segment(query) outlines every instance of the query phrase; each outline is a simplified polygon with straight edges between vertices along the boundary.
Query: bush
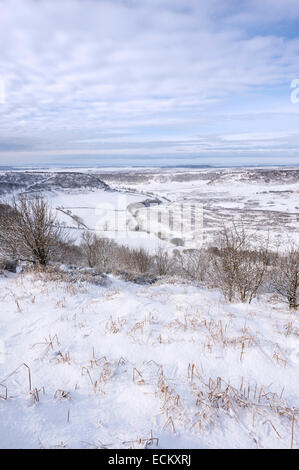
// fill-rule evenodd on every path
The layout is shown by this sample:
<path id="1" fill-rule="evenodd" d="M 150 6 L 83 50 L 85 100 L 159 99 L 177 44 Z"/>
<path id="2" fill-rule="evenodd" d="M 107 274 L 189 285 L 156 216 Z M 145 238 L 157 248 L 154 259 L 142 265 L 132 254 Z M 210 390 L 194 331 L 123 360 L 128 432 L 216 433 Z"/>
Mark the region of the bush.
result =
<path id="1" fill-rule="evenodd" d="M 250 303 L 257 293 L 262 284 L 269 262 L 268 242 L 262 241 L 255 236 L 251 235 L 244 229 L 243 225 L 239 228 L 234 224 L 230 228 L 224 227 L 219 237 L 218 244 L 219 252 L 213 255 L 210 267 L 210 278 L 213 284 L 221 289 L 226 299 L 230 302 L 235 298 L 243 302 L 247 301 Z"/>
<path id="2" fill-rule="evenodd" d="M 199 250 L 193 249 L 188 250 L 184 250 L 181 254 L 181 252 L 177 252 L 176 257 L 176 270 L 181 276 L 198 282 L 202 282 L 206 279 L 206 275 L 209 262 L 209 258 L 207 253 L 204 249 Z"/>
<path id="3" fill-rule="evenodd" d="M 51 261 L 56 262 L 62 263 L 68 265 L 77 265 L 81 266 L 85 264 L 85 258 L 82 251 L 81 247 L 70 242 L 62 242 L 57 245 L 55 252 L 51 255 Z"/>
<path id="4" fill-rule="evenodd" d="M 45 266 L 54 254 L 60 244 L 66 242 L 67 238 L 64 233 L 62 227 L 59 225 L 48 204 L 41 196 L 30 197 L 23 195 L 17 198 L 13 198 L 11 205 L 1 205 L 0 218 L 0 254 L 18 260 L 25 260 Z"/>
<path id="5" fill-rule="evenodd" d="M 157 275 L 161 276 L 165 275 L 173 273 L 174 263 L 173 257 L 170 256 L 167 250 L 166 250 L 161 247 L 160 247 L 156 250 L 153 261 L 154 269 Z"/>
<path id="6" fill-rule="evenodd" d="M 94 233 L 87 231 L 85 231 L 82 236 L 82 239 L 80 247 L 82 251 L 84 257 L 89 267 L 97 267 L 107 272 L 113 270 L 115 254 L 118 248 L 117 244 L 113 241 L 103 237 L 99 237 Z"/>
<path id="7" fill-rule="evenodd" d="M 275 291 L 287 301 L 290 309 L 297 309 L 299 300 L 299 247 L 291 243 L 290 242 L 281 255 L 277 254 L 274 266 L 271 272 L 271 284 Z"/>
<path id="8" fill-rule="evenodd" d="M 118 244 L 112 240 L 103 237 L 99 237 L 94 233 L 86 231 L 83 234 L 80 247 L 82 251 L 85 260 L 89 267 L 96 267 L 107 272 L 131 271 L 141 273 L 146 273 L 150 271 L 154 263 L 154 259 L 144 248 L 134 249 Z"/>
<path id="9" fill-rule="evenodd" d="M 148 273 L 153 264 L 153 260 L 149 253 L 144 249 L 142 248 L 138 248 L 140 249 L 132 249 L 128 251 L 129 259 L 130 260 L 128 264 L 130 265 L 132 269 L 138 272 L 143 273 Z"/>

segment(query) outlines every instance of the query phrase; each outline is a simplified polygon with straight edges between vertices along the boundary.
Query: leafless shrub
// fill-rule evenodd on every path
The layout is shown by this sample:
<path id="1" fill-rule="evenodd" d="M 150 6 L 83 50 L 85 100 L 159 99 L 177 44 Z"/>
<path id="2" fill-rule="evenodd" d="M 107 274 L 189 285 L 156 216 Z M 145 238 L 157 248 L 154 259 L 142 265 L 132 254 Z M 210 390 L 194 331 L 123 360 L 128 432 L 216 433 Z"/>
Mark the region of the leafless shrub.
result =
<path id="1" fill-rule="evenodd" d="M 115 251 L 116 259 L 114 265 L 117 270 L 125 270 L 142 273 L 149 273 L 154 264 L 154 260 L 152 256 L 148 252 L 142 248 L 136 249 L 131 249 L 125 246 L 119 246 Z"/>
<path id="2" fill-rule="evenodd" d="M 137 249 L 135 249 L 131 250 L 131 261 L 133 268 L 142 273 L 145 273 L 149 271 L 151 266 L 152 262 L 151 256 L 149 254 L 145 249 L 141 248 Z"/>
<path id="3" fill-rule="evenodd" d="M 172 257 L 169 255 L 168 251 L 164 249 L 160 246 L 156 251 L 154 257 L 154 264 L 156 273 L 160 276 L 171 274 L 173 270 L 174 265 L 174 261 Z"/>
<path id="4" fill-rule="evenodd" d="M 98 241 L 97 235 L 88 231 L 84 231 L 82 235 L 81 247 L 83 254 L 86 259 L 88 266 L 92 268 L 93 267 L 97 264 L 98 248 L 97 240 Z"/>
<path id="5" fill-rule="evenodd" d="M 292 243 L 289 243 L 286 247 L 281 255 L 277 254 L 276 260 L 272 270 L 271 271 L 271 283 L 274 290 L 288 302 L 289 308 L 295 310 L 298 308 L 299 296 L 299 247 Z"/>
<path id="6" fill-rule="evenodd" d="M 131 249 L 125 246 L 118 245 L 112 240 L 106 238 L 100 237 L 93 233 L 85 231 L 82 236 L 81 248 L 89 267 L 96 267 L 106 271 L 131 270 L 143 273 L 148 272 L 153 260 L 147 251 L 141 248 L 137 249 Z"/>
<path id="7" fill-rule="evenodd" d="M 85 260 L 89 267 L 96 267 L 106 272 L 114 272 L 139 273 L 144 274 L 155 273 L 159 275 L 169 274 L 173 261 L 171 257 L 164 248 L 158 248 L 155 254 L 151 255 L 148 251 L 142 248 L 135 248 L 133 249 L 123 245 L 119 245 L 114 241 L 103 237 L 99 237 L 94 233 L 85 231 L 82 236 L 80 248 L 83 254 Z"/>
<path id="8" fill-rule="evenodd" d="M 84 257 L 89 267 L 96 267 L 105 271 L 109 271 L 113 270 L 114 259 L 118 246 L 114 241 L 103 237 L 99 237 L 94 233 L 87 231 L 85 231 L 82 236 L 82 240 L 80 246 Z"/>
<path id="9" fill-rule="evenodd" d="M 3 256 L 9 256 L 13 259 L 24 259 L 44 266 L 48 263 L 59 244 L 66 241 L 66 237 L 61 226 L 57 223 L 56 218 L 51 211 L 49 205 L 42 197 L 38 195 L 31 198 L 25 195 L 22 195 L 17 198 L 13 198 L 10 206 L 6 206 L 5 210 L 0 212 L 0 253 Z"/>
<path id="10" fill-rule="evenodd" d="M 74 244 L 69 241 L 61 241 L 57 246 L 54 252 L 51 257 L 51 261 L 62 263 L 68 265 L 80 265 L 78 266 L 84 265 L 85 259 L 82 251 L 80 246 Z"/>
<path id="11" fill-rule="evenodd" d="M 201 282 L 205 281 L 207 269 L 209 262 L 209 258 L 207 252 L 204 250 L 189 249 L 182 252 L 176 252 L 176 271 L 184 277 L 193 280 Z"/>
<path id="12" fill-rule="evenodd" d="M 229 302 L 236 298 L 243 302 L 247 301 L 250 303 L 257 293 L 262 284 L 267 268 L 269 261 L 268 242 L 257 238 L 257 237 L 248 233 L 242 224 L 238 228 L 235 223 L 229 228 L 224 226 L 218 240 L 219 252 L 213 256 L 210 268 L 210 278 L 215 286 L 220 288 Z"/>

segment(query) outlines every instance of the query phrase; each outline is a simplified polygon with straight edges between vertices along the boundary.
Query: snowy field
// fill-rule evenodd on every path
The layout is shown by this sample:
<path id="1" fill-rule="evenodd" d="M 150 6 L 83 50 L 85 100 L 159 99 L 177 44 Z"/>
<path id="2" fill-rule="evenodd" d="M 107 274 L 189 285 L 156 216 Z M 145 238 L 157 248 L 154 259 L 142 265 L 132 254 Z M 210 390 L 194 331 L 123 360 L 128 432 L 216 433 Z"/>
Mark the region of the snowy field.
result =
<path id="1" fill-rule="evenodd" d="M 165 280 L 153 286 L 138 286 L 109 276 L 106 287 L 83 282 L 71 284 L 56 274 L 27 273 L 0 278 L 2 354 L 0 358 L 0 448 L 47 448 L 284 448 L 299 448 L 298 345 L 299 329 L 298 318 L 275 298 L 263 297 L 249 305 L 224 303 L 221 293 Z"/>
<path id="2" fill-rule="evenodd" d="M 59 219 L 70 229 L 71 237 L 79 242 L 83 230 L 91 230 L 102 236 L 113 238 L 118 242 L 133 247 L 143 247 L 154 253 L 158 246 L 162 246 L 170 251 L 177 247 L 197 248 L 214 242 L 220 228 L 233 220 L 241 220 L 249 230 L 257 231 L 266 238 L 270 233 L 270 241 L 273 248 L 289 239 L 299 242 L 299 168 L 274 168 L 212 169 L 155 169 L 151 168 L 135 169 L 76 169 L 62 170 L 0 172 L 0 193 L 7 195 L 20 192 L 34 193 L 41 192 L 48 198 Z M 189 215 L 192 210 L 196 226 L 192 226 Z M 169 218 L 173 218 L 173 225 L 170 230 Z M 181 207 L 185 210 L 185 216 L 181 216 Z M 151 201 L 146 206 L 143 201 Z"/>
<path id="3" fill-rule="evenodd" d="M 274 246 L 290 239 L 299 242 L 299 168 L 274 168 L 188 169 L 160 169 L 109 171 L 98 173 L 101 178 L 113 188 L 135 191 L 140 194 L 148 194 L 163 199 L 163 207 L 167 210 L 178 204 L 202 206 L 203 210 L 203 239 L 206 244 L 212 243 L 217 233 L 223 224 L 242 219 L 245 226 L 266 236 L 270 233 L 270 240 Z M 185 246 L 193 248 L 192 241 L 185 230 Z M 138 215 L 146 227 L 146 212 L 141 210 Z"/>
<path id="4" fill-rule="evenodd" d="M 225 303 L 220 291 L 207 289 L 166 277 L 149 286 L 130 283 L 109 275 L 103 285 L 70 279 L 66 270 L 59 273 L 1 273 L 0 281 L 0 448 L 299 448 L 299 350 L 298 346 L 299 330 L 298 313 L 290 313 L 286 304 L 272 294 L 261 295 L 250 304 Z M 193 235 L 189 232 L 168 233 L 165 219 L 155 217 L 147 234 L 148 215 L 172 211 L 175 219 L 180 203 L 203 205 L 203 243 L 212 242 L 221 225 L 233 216 L 242 217 L 250 228 L 265 234 L 269 231 L 273 241 L 282 241 L 288 236 L 298 241 L 299 169 L 245 170 L 163 170 L 156 169 L 114 170 L 80 169 L 74 176 L 73 172 L 2 172 L 0 176 L 0 192 L 8 199 L 12 194 L 41 192 L 47 197 L 59 220 L 65 223 L 74 239 L 79 242 L 83 230 L 90 230 L 130 246 L 142 246 L 152 251 L 161 245 L 170 250 L 192 247 Z M 183 244 L 177 247 L 172 238 L 181 235 Z"/>
<path id="5" fill-rule="evenodd" d="M 145 199 L 142 195 L 132 194 L 120 191 L 105 191 L 100 189 L 95 191 L 57 191 L 53 194 L 48 192 L 46 194 L 51 206 L 56 212 L 57 219 L 68 227 L 70 236 L 73 240 L 79 243 L 83 231 L 88 230 L 93 232 L 100 236 L 111 238 L 120 244 L 132 247 L 142 247 L 154 253 L 158 246 L 169 248 L 170 244 L 163 240 L 158 239 L 157 234 L 158 230 L 147 233 L 145 230 L 134 230 L 138 223 L 136 219 L 129 209 L 131 206 L 138 205 Z"/>

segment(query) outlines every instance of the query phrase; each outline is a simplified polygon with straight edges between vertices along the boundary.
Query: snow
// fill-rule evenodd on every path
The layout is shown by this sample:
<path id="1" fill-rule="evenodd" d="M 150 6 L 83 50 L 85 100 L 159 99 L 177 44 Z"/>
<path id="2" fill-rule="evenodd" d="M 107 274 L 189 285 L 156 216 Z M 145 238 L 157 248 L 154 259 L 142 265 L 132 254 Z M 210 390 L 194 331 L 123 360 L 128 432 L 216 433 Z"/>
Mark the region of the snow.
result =
<path id="1" fill-rule="evenodd" d="M 118 243 L 134 248 L 138 247 L 143 248 L 154 254 L 159 246 L 169 249 L 169 243 L 159 239 L 153 230 L 149 233 L 142 231 L 135 231 L 136 220 L 127 208 L 131 205 L 140 203 L 147 198 L 143 195 L 133 194 L 123 192 L 105 191 L 101 189 L 95 190 L 77 190 L 48 192 L 44 193 L 47 198 L 59 221 L 64 223 L 70 230 L 69 232 L 71 237 L 75 242 L 79 243 L 82 235 L 82 231 L 87 229 L 95 232 L 97 235 L 106 237 L 114 240 Z M 79 226 L 74 217 L 78 216 L 82 222 Z"/>
<path id="2" fill-rule="evenodd" d="M 138 448 L 143 447 L 166 448 L 282 448 L 299 447 L 298 346 L 299 330 L 298 313 L 291 312 L 279 298 L 269 294 L 262 295 L 251 304 L 227 304 L 218 290 L 211 290 L 174 279 L 164 279 L 151 286 L 140 286 L 108 275 L 106 285 L 100 286 L 85 281 L 70 282 L 66 268 L 60 273 L 6 273 L 0 277 L 0 448 Z M 146 177 L 125 183 L 118 169 L 101 169 L 101 173 L 115 172 L 115 180 L 109 176 L 106 182 L 117 191 L 107 191 L 102 188 L 70 188 L 50 190 L 47 185 L 44 192 L 60 221 L 64 222 L 77 244 L 84 229 L 88 229 L 132 247 L 143 247 L 153 252 L 160 246 L 172 250 L 177 247 L 171 243 L 171 237 L 183 237 L 186 249 L 194 246 L 194 232 L 169 231 L 167 223 L 168 212 L 174 213 L 174 225 L 177 229 L 181 204 L 203 206 L 203 234 L 205 242 L 210 241 L 222 222 L 233 216 L 243 216 L 250 227 L 277 239 L 287 237 L 299 240 L 298 219 L 298 182 L 294 177 L 276 176 L 269 183 L 253 170 L 185 170 L 139 169 Z M 138 208 L 138 203 L 157 196 L 163 204 Z M 100 169 L 76 169 L 83 173 L 97 174 Z M 114 222 L 116 212 L 118 216 L 118 229 L 122 223 L 122 230 L 115 230 Z M 146 233 L 149 217 L 151 222 L 150 233 Z"/>
<path id="3" fill-rule="evenodd" d="M 67 226 L 73 239 L 78 243 L 83 230 L 89 229 L 101 236 L 106 236 L 131 247 L 142 247 L 153 252 L 161 245 L 170 252 L 178 248 L 173 239 L 182 239 L 185 248 L 197 248 L 204 244 L 215 244 L 215 238 L 224 223 L 242 219 L 245 226 L 250 230 L 257 231 L 266 238 L 270 235 L 270 247 L 275 249 L 289 239 L 299 242 L 298 217 L 298 197 L 299 191 L 298 168 L 273 168 L 194 169 L 160 168 L 117 168 L 53 169 L 42 172 L 26 171 L 3 172 L 2 193 L 13 189 L 17 181 L 21 191 L 35 191 L 39 188 L 48 199 L 56 212 L 58 219 Z M 194 231 L 190 224 L 181 229 L 180 207 L 183 206 L 188 213 L 190 206 L 196 207 L 200 213 L 193 219 L 203 226 Z M 133 213 L 128 208 L 145 200 L 158 198 L 161 204 L 139 209 Z M 174 215 L 173 221 L 177 229 L 169 230 L 169 213 Z M 107 191 L 103 181 L 116 191 Z M 163 222 L 157 222 L 160 214 Z M 122 224 L 121 230 L 116 224 Z"/>
<path id="4" fill-rule="evenodd" d="M 290 448 L 292 439 L 292 416 L 294 416 L 293 447 L 299 448 L 298 406 L 299 408 L 298 339 L 299 331 L 298 314 L 291 313 L 279 299 L 265 295 L 248 304 L 227 304 L 218 290 L 210 290 L 166 278 L 151 286 L 142 286 L 123 281 L 113 276 L 107 277 L 107 285 L 99 286 L 86 282 L 71 283 L 63 278 L 63 274 L 28 272 L 0 277 L 1 312 L 0 317 L 0 358 L 0 448 L 104 448 L 136 448 L 148 446 L 163 448 Z"/>
<path id="5" fill-rule="evenodd" d="M 172 239 L 182 239 L 185 248 L 198 248 L 204 243 L 214 243 L 215 237 L 224 223 L 230 223 L 232 219 L 242 220 L 249 230 L 257 230 L 267 239 L 270 234 L 270 246 L 275 249 L 289 239 L 299 242 L 298 217 L 298 203 L 299 183 L 296 169 L 197 169 L 147 169 L 142 170 L 114 169 L 91 169 L 79 170 L 91 175 L 96 174 L 116 191 L 105 191 L 99 188 L 90 190 L 86 189 L 78 190 L 51 191 L 46 194 L 54 208 L 63 210 L 57 210 L 58 219 L 71 228 L 71 236 L 79 242 L 82 230 L 87 228 L 131 247 L 142 247 L 153 252 L 161 245 L 170 252 L 177 248 L 176 244 L 172 243 Z M 195 218 L 200 225 L 195 232 L 187 223 L 181 231 L 180 207 L 183 206 L 188 211 L 191 205 L 201 212 Z M 141 208 L 133 213 L 128 208 L 149 198 L 156 198 L 161 201 L 161 205 Z M 127 220 L 126 230 L 115 230 L 115 216 L 120 221 L 124 213 Z M 169 213 L 174 214 L 174 224 L 177 230 L 169 230 Z M 79 217 L 83 223 L 79 228 L 73 217 Z M 157 222 L 160 216 L 163 222 Z M 140 231 L 134 230 L 137 225 Z M 128 182 L 125 181 L 128 172 Z M 150 220 L 150 229 L 147 233 Z"/>
<path id="6" fill-rule="evenodd" d="M 140 181 L 137 177 L 134 183 L 131 178 L 129 183 L 118 182 L 118 172 L 115 172 L 113 183 L 109 180 L 110 185 L 117 189 L 130 189 L 140 193 L 151 193 L 152 197 L 165 198 L 170 201 L 169 205 L 182 204 L 189 204 L 202 205 L 204 214 L 203 235 L 206 244 L 214 243 L 213 239 L 224 223 L 230 223 L 232 219 L 238 220 L 242 219 L 244 223 L 249 229 L 253 227 L 266 237 L 270 234 L 270 245 L 275 250 L 279 242 L 282 246 L 288 239 L 299 243 L 298 216 L 298 197 L 299 191 L 298 168 L 274 168 L 252 169 L 247 168 L 237 169 L 170 169 L 166 170 L 158 169 L 145 172 L 146 180 Z M 185 248 L 193 248 L 193 239 L 186 233 Z M 179 181 L 181 177 L 185 181 Z"/>

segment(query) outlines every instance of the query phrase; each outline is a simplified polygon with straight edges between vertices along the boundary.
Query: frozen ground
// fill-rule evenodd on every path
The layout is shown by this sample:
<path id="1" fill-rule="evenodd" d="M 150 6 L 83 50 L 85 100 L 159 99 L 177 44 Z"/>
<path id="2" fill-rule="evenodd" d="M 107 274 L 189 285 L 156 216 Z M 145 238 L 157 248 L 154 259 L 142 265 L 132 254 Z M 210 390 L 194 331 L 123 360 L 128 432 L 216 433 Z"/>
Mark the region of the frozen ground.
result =
<path id="1" fill-rule="evenodd" d="M 166 280 L 151 286 L 138 286 L 109 276 L 106 287 L 82 282 L 71 283 L 57 274 L 27 273 L 0 277 L 1 314 L 0 319 L 1 351 L 0 358 L 0 448 L 145 448 L 299 448 L 298 346 L 299 332 L 298 315 L 292 314 L 276 298 L 262 297 L 250 305 L 224 303 L 221 293 Z"/>

